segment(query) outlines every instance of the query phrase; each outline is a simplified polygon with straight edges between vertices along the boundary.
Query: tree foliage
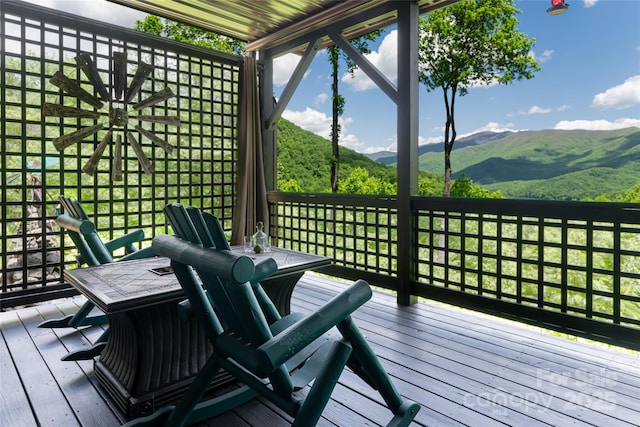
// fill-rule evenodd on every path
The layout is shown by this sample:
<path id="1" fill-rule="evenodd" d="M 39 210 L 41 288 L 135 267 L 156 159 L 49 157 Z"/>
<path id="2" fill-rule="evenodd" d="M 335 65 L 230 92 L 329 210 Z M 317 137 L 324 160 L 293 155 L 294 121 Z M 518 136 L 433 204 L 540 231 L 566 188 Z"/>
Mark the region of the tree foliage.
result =
<path id="1" fill-rule="evenodd" d="M 431 174 L 423 172 L 420 172 L 418 183 L 418 193 L 420 196 L 433 197 L 438 197 L 442 196 L 443 181 L 444 180 L 442 175 Z"/>
<path id="2" fill-rule="evenodd" d="M 465 0 L 432 12 L 420 22 L 421 32 L 419 44 L 420 80 L 426 87 L 427 91 L 439 89 L 443 91 L 446 116 L 444 136 L 444 148 L 445 166 L 443 195 L 450 195 L 451 179 L 451 152 L 456 139 L 455 112 L 455 97 L 466 95 L 471 86 L 485 84 L 509 84 L 522 78 L 531 79 L 540 68 L 535 60 L 529 53 L 535 41 L 517 29 L 518 20 L 515 15 L 521 12 L 515 6 L 513 0 Z"/>
<path id="3" fill-rule="evenodd" d="M 244 43 L 238 40 L 173 21 L 153 15 L 147 15 L 143 21 L 137 20 L 134 29 L 140 31 L 164 37 L 170 38 L 174 40 L 222 52 L 237 54 L 242 54 L 244 49 Z"/>
<path id="4" fill-rule="evenodd" d="M 348 73 L 352 75 L 357 67 L 356 63 L 337 46 L 333 45 L 328 48 L 328 56 L 331 67 L 332 89 L 332 116 L 331 137 L 333 154 L 330 160 L 331 178 L 331 188 L 334 193 L 338 192 L 339 166 L 340 159 L 339 140 L 341 129 L 339 122 L 339 117 L 343 114 L 345 105 L 345 98 L 339 93 L 339 70 L 340 58 L 342 57 L 346 63 Z M 360 53 L 365 54 L 370 53 L 370 49 L 368 43 L 373 41 L 382 34 L 381 30 L 377 30 L 349 41 Z"/>
<path id="5" fill-rule="evenodd" d="M 330 141 L 303 129 L 282 118 L 278 123 L 277 183 L 279 191 L 290 192 L 327 193 L 332 191 L 327 184 L 330 173 L 328 162 L 332 155 L 332 145 Z M 358 194 L 393 195 L 397 194 L 397 173 L 396 168 L 372 160 L 364 155 L 340 146 L 343 173 L 346 177 L 339 180 L 339 193 Z M 418 190 L 420 196 L 442 196 L 443 175 L 420 172 L 418 179 Z M 456 195 L 463 197 L 501 197 L 500 192 L 492 192 L 474 184 L 466 176 L 456 188 Z"/>
<path id="6" fill-rule="evenodd" d="M 635 203 L 640 203 L 640 182 L 630 188 L 624 191 L 618 192 L 614 194 L 604 194 L 596 197 L 592 199 L 590 198 L 586 198 L 585 201 L 608 202 Z"/>
<path id="7" fill-rule="evenodd" d="M 278 126 L 277 180 L 279 191 L 324 192 L 331 192 L 330 183 L 330 160 L 332 156 L 332 145 L 330 141 L 317 135 L 307 131 L 284 119 L 279 119 Z M 340 145 L 340 153 L 342 160 L 342 169 L 345 176 L 349 176 L 352 170 L 359 167 L 365 169 L 369 174 L 393 185 L 396 181 L 396 167 L 388 166 L 374 161 L 363 155 Z"/>
<path id="8" fill-rule="evenodd" d="M 625 202 L 640 203 L 640 183 L 639 183 L 627 190 L 615 196 L 614 199 L 615 202 Z"/>
<path id="9" fill-rule="evenodd" d="M 451 187 L 450 195 L 456 197 L 483 198 L 502 198 L 503 196 L 500 191 L 491 191 L 482 187 L 475 185 L 471 179 L 464 174 L 463 174 L 454 181 Z"/>
<path id="10" fill-rule="evenodd" d="M 384 195 L 393 195 L 397 194 L 397 185 L 393 184 L 378 177 L 370 175 L 367 170 L 361 167 L 354 168 L 347 178 L 341 181 L 340 189 L 340 193 L 353 194 Z"/>

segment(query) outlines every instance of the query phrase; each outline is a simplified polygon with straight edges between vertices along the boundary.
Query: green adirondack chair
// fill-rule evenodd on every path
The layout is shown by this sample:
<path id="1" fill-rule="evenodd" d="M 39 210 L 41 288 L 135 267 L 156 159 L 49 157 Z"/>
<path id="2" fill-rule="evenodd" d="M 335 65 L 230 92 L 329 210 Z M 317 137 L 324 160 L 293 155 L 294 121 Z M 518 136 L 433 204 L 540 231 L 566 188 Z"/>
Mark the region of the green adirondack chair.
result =
<path id="1" fill-rule="evenodd" d="M 258 282 L 278 269 L 274 261 L 255 267 L 250 257 L 233 254 L 222 245 L 197 244 L 196 236 L 202 242 L 215 234 L 223 235 L 218 221 L 204 221 L 204 215 L 173 205 L 164 210 L 174 216 L 168 222 L 187 226 L 177 233 L 194 232 L 189 240 L 167 235 L 155 236 L 152 246 L 156 254 L 170 258 L 172 267 L 200 323 L 207 333 L 214 348 L 213 353 L 177 405 L 161 408 L 152 415 L 131 421 L 126 426 L 182 426 L 210 418 L 258 396 L 263 396 L 295 419 L 292 425 L 306 427 L 316 425 L 345 366 L 347 366 L 373 388 L 378 390 L 392 414 L 389 426 L 409 425 L 419 410 L 419 405 L 400 396 L 375 354 L 349 315 L 371 298 L 372 293 L 368 284 L 361 279 L 316 311 L 307 315 L 296 312 L 281 318 L 275 309 L 264 309 L 270 305 Z M 212 380 L 222 368 L 244 385 L 235 391 L 200 402 Z M 311 387 L 301 394 L 299 390 L 312 383 Z M 203 230 L 207 231 L 202 239 L 198 232 Z M 218 229 L 214 231 L 207 228 L 211 224 Z"/>
<path id="2" fill-rule="evenodd" d="M 218 218 L 211 214 L 191 206 L 186 207 L 178 203 L 166 205 L 164 209 L 165 217 L 176 235 L 182 239 L 207 248 L 222 250 L 231 250 L 230 246 Z M 258 283 L 277 271 L 278 267 L 272 259 L 268 258 L 255 264 L 255 274 L 251 280 L 252 288 L 266 317 L 269 324 L 278 321 L 281 317 L 276 307 L 261 286 Z M 178 304 L 179 315 L 187 319 L 194 314 L 189 299 Z"/>
<path id="3" fill-rule="evenodd" d="M 121 248 L 125 249 L 125 255 L 116 261 L 136 259 L 155 256 L 150 246 L 139 250 L 134 245 L 144 239 L 144 230 L 136 230 L 104 243 L 97 232 L 95 225 L 89 220 L 88 216 L 80 203 L 68 197 L 61 195 L 60 200 L 62 212 L 56 219 L 56 223 L 67 232 L 78 251 L 76 258 L 79 266 L 92 266 L 114 262 L 113 252 Z M 48 320 L 40 324 L 40 328 L 55 328 L 70 327 L 77 328 L 83 326 L 99 325 L 107 322 L 107 316 L 103 314 L 89 316 L 95 306 L 91 301 L 86 301 L 76 313 L 57 319 Z M 93 346 L 86 350 L 80 350 L 72 352 L 63 357 L 63 360 L 87 360 L 99 355 L 107 341 L 108 329 L 96 342 Z"/>

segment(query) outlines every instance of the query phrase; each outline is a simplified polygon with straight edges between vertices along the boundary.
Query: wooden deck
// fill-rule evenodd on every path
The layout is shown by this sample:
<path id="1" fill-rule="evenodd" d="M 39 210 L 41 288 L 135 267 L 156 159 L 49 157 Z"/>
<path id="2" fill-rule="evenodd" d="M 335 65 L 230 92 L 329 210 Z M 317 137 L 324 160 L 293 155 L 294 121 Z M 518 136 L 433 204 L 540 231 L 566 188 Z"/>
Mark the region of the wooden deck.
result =
<path id="1" fill-rule="evenodd" d="M 375 292 L 374 298 L 355 314 L 355 321 L 366 335 L 402 394 L 423 405 L 414 424 L 428 426 L 490 426 L 497 425 L 532 426 L 637 426 L 640 421 L 640 357 L 586 343 L 571 341 L 515 323 L 431 303 L 420 303 L 411 307 L 397 307 L 393 296 Z M 124 421 L 104 397 L 93 371 L 92 362 L 63 362 L 59 359 L 70 350 L 84 346 L 98 337 L 102 331 L 98 326 L 77 331 L 70 329 L 49 330 L 36 328 L 40 322 L 76 310 L 84 300 L 77 297 L 0 314 L 0 385 L 0 426 L 116 426 Z M 384 425 L 391 416 L 381 405 L 378 393 L 370 390 L 352 373 L 345 371 L 319 424 L 345 426 Z M 266 401 L 258 399 L 199 426 L 285 426 L 290 420 Z M 347 285 L 307 273 L 296 288 L 292 304 L 295 311 L 309 311 Z"/>

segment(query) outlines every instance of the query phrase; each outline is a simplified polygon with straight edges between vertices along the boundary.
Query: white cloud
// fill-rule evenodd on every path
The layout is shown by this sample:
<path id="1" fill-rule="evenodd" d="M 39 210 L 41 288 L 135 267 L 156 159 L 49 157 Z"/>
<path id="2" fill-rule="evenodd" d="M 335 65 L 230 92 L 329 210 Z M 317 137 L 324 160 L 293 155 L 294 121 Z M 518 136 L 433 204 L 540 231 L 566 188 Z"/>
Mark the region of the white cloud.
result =
<path id="1" fill-rule="evenodd" d="M 383 151 L 397 152 L 397 135 L 394 135 L 391 137 L 384 141 L 389 143 L 389 145 L 385 147 L 372 147 L 365 152 L 368 153 L 374 153 L 378 152 Z"/>
<path id="2" fill-rule="evenodd" d="M 330 135 L 331 121 L 332 121 L 331 117 L 319 111 L 307 107 L 304 111 L 295 111 L 286 109 L 283 113 L 282 117 L 290 121 L 304 129 L 326 138 Z"/>
<path id="3" fill-rule="evenodd" d="M 419 142 L 418 140 L 419 145 L 423 145 L 439 143 L 443 142 L 444 138 L 443 136 L 433 137 L 425 137 L 419 136 Z"/>
<path id="4" fill-rule="evenodd" d="M 304 111 L 285 110 L 282 117 L 292 122 L 303 129 L 314 133 L 329 140 L 330 136 L 332 118 L 324 113 L 307 107 Z M 355 135 L 348 132 L 348 126 L 353 123 L 353 119 L 349 117 L 340 117 L 341 133 L 339 144 L 345 147 L 361 153 L 372 153 L 380 151 L 395 151 L 395 140 L 389 138 L 390 144 L 388 147 L 368 147 L 366 141 L 361 140 Z"/>
<path id="5" fill-rule="evenodd" d="M 331 130 L 332 117 L 322 112 L 307 107 L 304 111 L 295 111 L 286 109 L 283 113 L 282 117 L 292 122 L 298 126 L 306 130 L 314 133 L 325 138 L 329 139 Z M 352 123 L 353 119 L 350 117 L 340 117 L 339 122 L 341 126 L 342 134 L 340 144 L 344 145 L 342 140 L 346 141 L 348 136 L 353 141 L 354 136 L 349 136 L 348 132 L 348 125 Z"/>
<path id="6" fill-rule="evenodd" d="M 362 153 L 369 154 L 374 153 L 382 151 L 397 152 L 397 134 L 392 136 L 384 141 L 390 144 L 386 146 L 367 147 L 366 148 L 355 150 Z M 420 146 L 430 144 L 440 143 L 443 141 L 443 137 L 439 136 L 437 137 L 428 137 L 418 136 L 418 145 Z"/>
<path id="7" fill-rule="evenodd" d="M 394 30 L 385 36 L 380 45 L 378 51 L 373 51 L 365 56 L 375 67 L 391 81 L 394 82 L 397 78 L 397 30 Z M 354 91 L 365 91 L 377 87 L 373 81 L 359 68 L 354 71 L 353 77 L 347 73 L 342 76 L 341 81 L 351 86 Z"/>
<path id="8" fill-rule="evenodd" d="M 599 0 L 584 0 L 585 6 L 587 8 L 593 7 Z"/>
<path id="9" fill-rule="evenodd" d="M 318 95 L 315 100 L 315 105 L 320 105 L 324 104 L 328 101 L 329 97 L 329 95 L 328 94 L 323 92 L 323 93 L 318 94 Z"/>
<path id="10" fill-rule="evenodd" d="M 542 114 L 550 113 L 552 111 L 550 108 L 546 108 L 537 106 L 532 106 L 528 111 L 524 113 L 525 115 Z"/>
<path id="11" fill-rule="evenodd" d="M 554 128 L 554 129 L 565 130 L 575 130 L 579 129 L 584 130 L 612 130 L 623 129 L 631 127 L 640 127 L 640 119 L 632 118 L 621 118 L 614 121 L 600 120 L 585 120 L 563 121 L 558 122 Z"/>
<path id="12" fill-rule="evenodd" d="M 521 115 L 547 114 L 556 111 L 558 112 L 565 111 L 571 107 L 566 104 L 564 104 L 556 108 L 541 107 L 536 105 L 532 106 L 526 111 L 520 111 L 513 113 L 508 113 L 507 116 L 510 117 Z"/>
<path id="13" fill-rule="evenodd" d="M 298 64 L 300 60 L 300 56 L 296 54 L 290 53 L 274 58 L 273 64 L 273 84 L 276 86 L 281 86 L 286 85 Z M 310 69 L 308 69 L 303 78 L 309 75 Z"/>
<path id="14" fill-rule="evenodd" d="M 507 123 L 503 124 L 496 122 L 490 122 L 485 125 L 468 133 L 459 135 L 458 134 L 457 139 L 481 132 L 497 132 L 495 133 L 511 131 L 512 133 L 517 131 L 513 129 L 514 125 L 513 123 Z"/>
<path id="15" fill-rule="evenodd" d="M 608 109 L 612 108 L 617 109 L 622 109 L 631 107 L 640 103 L 640 75 L 636 75 L 629 78 L 623 83 L 620 85 L 612 87 L 601 93 L 595 95 L 591 106 L 603 109 Z"/>
<path id="16" fill-rule="evenodd" d="M 553 54 L 555 50 L 544 50 L 541 56 L 539 57 L 532 51 L 529 52 L 530 56 L 534 58 L 540 64 L 544 63 L 552 59 Z"/>
<path id="17" fill-rule="evenodd" d="M 360 153 L 372 153 L 384 150 L 384 148 L 374 147 L 367 147 L 366 143 L 360 140 L 353 134 L 347 134 L 341 136 L 340 141 L 340 145 Z"/>

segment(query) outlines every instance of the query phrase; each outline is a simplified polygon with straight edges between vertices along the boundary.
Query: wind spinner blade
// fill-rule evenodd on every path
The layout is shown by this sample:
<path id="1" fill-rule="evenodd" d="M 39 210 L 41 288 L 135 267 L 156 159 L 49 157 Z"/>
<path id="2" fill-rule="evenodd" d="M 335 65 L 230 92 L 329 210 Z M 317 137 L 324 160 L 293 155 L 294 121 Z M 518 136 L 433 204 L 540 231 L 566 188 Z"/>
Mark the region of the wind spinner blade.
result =
<path id="1" fill-rule="evenodd" d="M 136 117 L 139 120 L 148 122 L 159 123 L 163 124 L 170 125 L 180 126 L 180 118 L 177 116 L 170 116 L 148 115 L 140 115 Z"/>
<path id="2" fill-rule="evenodd" d="M 110 143 L 112 139 L 112 132 L 110 129 L 96 148 L 94 152 L 82 169 L 82 171 L 91 176 L 95 175 L 97 168 L 98 163 L 102 157 L 105 149 Z"/>
<path id="3" fill-rule="evenodd" d="M 143 108 L 155 105 L 156 104 L 162 102 L 175 96 L 171 89 L 167 87 L 161 91 L 156 93 L 134 105 L 133 108 L 137 111 Z"/>
<path id="4" fill-rule="evenodd" d="M 112 162 L 112 174 L 111 176 L 113 181 L 122 181 L 122 138 L 120 134 L 118 134 L 116 140 Z"/>
<path id="5" fill-rule="evenodd" d="M 114 52 L 113 57 L 113 63 L 114 73 L 113 77 L 114 99 L 119 100 L 123 97 L 125 86 L 126 88 L 126 54 L 122 52 Z"/>
<path id="6" fill-rule="evenodd" d="M 137 69 L 136 73 L 133 78 L 131 84 L 126 93 L 124 102 L 126 103 L 130 102 L 140 89 L 147 78 L 152 72 L 154 67 L 152 65 L 140 62 Z"/>
<path id="7" fill-rule="evenodd" d="M 168 143 L 154 134 L 144 129 L 140 126 L 136 124 L 135 129 L 137 130 L 152 141 L 155 144 L 164 149 L 165 152 L 171 154 L 174 148 L 174 146 Z"/>
<path id="8" fill-rule="evenodd" d="M 93 126 L 88 127 L 84 127 L 77 131 L 67 135 L 63 135 L 53 140 L 54 145 L 58 151 L 61 151 L 73 144 L 80 141 L 86 137 L 94 134 L 101 130 L 103 126 L 102 124 L 98 124 Z"/>
<path id="9" fill-rule="evenodd" d="M 43 106 L 43 116 L 64 117 L 89 118 L 99 118 L 102 114 L 94 111 L 90 111 L 77 108 L 64 106 L 58 104 L 46 103 Z"/>
<path id="10" fill-rule="evenodd" d="M 154 174 L 154 167 L 144 153 L 140 145 L 133 134 L 131 132 L 127 132 L 127 137 L 128 141 L 132 147 L 137 158 L 144 172 L 148 175 Z"/>
<path id="11" fill-rule="evenodd" d="M 98 98 L 90 94 L 73 81 L 57 70 L 56 73 L 51 77 L 50 82 L 61 89 L 65 92 L 93 106 L 98 109 L 102 108 L 103 104 Z"/>
<path id="12" fill-rule="evenodd" d="M 92 84 L 102 99 L 102 100 L 107 101 L 109 100 L 109 94 L 91 57 L 88 53 L 83 52 L 76 56 L 75 59 L 76 63 L 82 70 L 88 79 Z"/>

